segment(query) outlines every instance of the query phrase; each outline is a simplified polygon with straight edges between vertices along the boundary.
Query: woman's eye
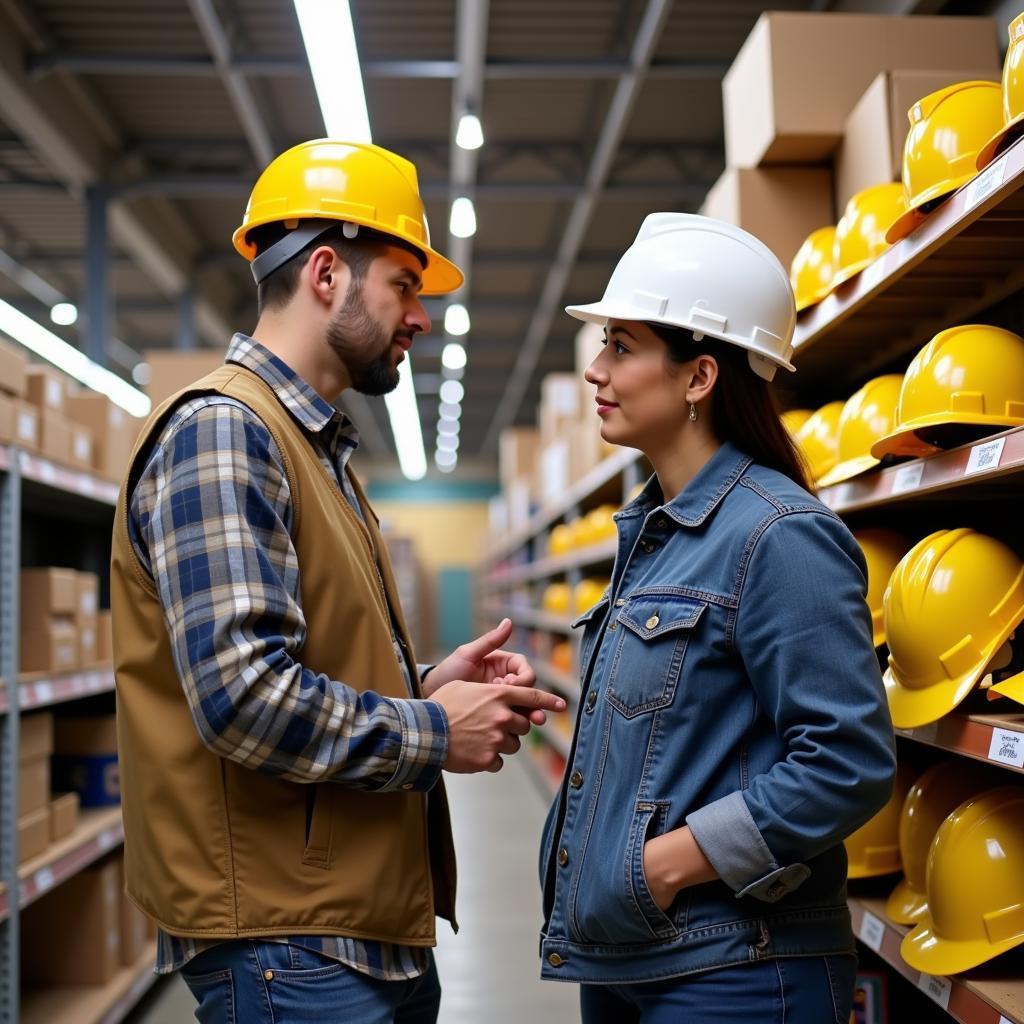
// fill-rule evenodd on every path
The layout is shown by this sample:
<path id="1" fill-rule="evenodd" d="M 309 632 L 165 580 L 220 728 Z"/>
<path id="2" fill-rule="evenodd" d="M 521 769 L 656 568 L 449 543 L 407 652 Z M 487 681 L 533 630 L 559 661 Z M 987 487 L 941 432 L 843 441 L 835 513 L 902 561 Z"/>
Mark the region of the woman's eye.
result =
<path id="1" fill-rule="evenodd" d="M 618 354 L 623 354 L 628 353 L 629 350 L 620 342 L 614 342 L 614 351 Z"/>

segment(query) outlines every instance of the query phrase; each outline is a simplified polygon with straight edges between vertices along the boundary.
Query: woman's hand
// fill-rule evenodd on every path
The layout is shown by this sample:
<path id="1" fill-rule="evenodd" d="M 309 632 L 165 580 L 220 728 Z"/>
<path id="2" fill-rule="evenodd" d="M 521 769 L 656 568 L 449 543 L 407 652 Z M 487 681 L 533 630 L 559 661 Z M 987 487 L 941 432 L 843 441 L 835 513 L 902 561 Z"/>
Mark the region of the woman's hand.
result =
<path id="1" fill-rule="evenodd" d="M 718 873 L 704 855 L 688 827 L 684 827 L 646 841 L 644 849 L 644 873 L 648 887 L 656 904 L 663 912 L 667 911 L 681 889 L 719 878 Z"/>

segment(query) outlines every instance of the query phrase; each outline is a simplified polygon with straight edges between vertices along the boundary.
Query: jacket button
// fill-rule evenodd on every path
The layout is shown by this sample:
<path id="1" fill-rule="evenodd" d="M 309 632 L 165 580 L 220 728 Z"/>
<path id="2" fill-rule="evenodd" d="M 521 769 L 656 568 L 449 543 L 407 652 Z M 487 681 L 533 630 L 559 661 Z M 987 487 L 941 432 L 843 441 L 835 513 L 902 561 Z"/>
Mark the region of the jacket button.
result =
<path id="1" fill-rule="evenodd" d="M 557 953 L 551 953 L 547 958 L 550 966 L 557 968 L 561 966 L 566 962 L 564 958 Z"/>
<path id="2" fill-rule="evenodd" d="M 562 848 L 558 851 L 557 860 L 558 858 L 558 863 L 561 867 L 565 867 L 569 861 L 569 854 L 566 848 Z"/>
<path id="3" fill-rule="evenodd" d="M 660 518 L 655 522 L 655 527 L 659 529 L 663 529 L 667 527 L 667 520 L 664 518 Z"/>
<path id="4" fill-rule="evenodd" d="M 593 690 L 588 693 L 586 701 L 586 709 L 587 713 L 591 713 L 593 710 L 597 700 L 597 692 Z"/>
<path id="5" fill-rule="evenodd" d="M 642 550 L 647 553 L 651 553 L 655 550 L 656 546 L 655 544 L 649 541 L 642 541 L 641 546 Z"/>
<path id="6" fill-rule="evenodd" d="M 273 970 L 268 969 L 264 971 L 264 979 L 268 982 L 273 980 L 274 976 Z"/>
<path id="7" fill-rule="evenodd" d="M 584 779 L 582 773 L 577 770 L 572 773 L 570 780 L 570 784 L 574 789 L 578 789 L 582 786 Z"/>
<path id="8" fill-rule="evenodd" d="M 658 626 L 660 622 L 660 618 L 656 615 L 653 615 L 646 620 L 645 627 L 650 630 L 652 630 Z"/>

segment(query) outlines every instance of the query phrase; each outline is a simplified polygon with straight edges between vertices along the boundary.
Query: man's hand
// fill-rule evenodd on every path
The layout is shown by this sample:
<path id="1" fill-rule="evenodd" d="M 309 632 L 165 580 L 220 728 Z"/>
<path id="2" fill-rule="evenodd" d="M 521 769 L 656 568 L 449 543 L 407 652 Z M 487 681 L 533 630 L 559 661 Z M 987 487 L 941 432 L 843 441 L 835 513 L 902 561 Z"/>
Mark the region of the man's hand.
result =
<path id="1" fill-rule="evenodd" d="M 643 860 L 644 875 L 653 900 L 663 912 L 668 910 L 679 891 L 687 887 L 719 878 L 718 872 L 706 858 L 687 825 L 680 828 L 648 840 L 644 845 Z"/>
<path id="2" fill-rule="evenodd" d="M 537 676 L 524 655 L 505 651 L 499 648 L 511 637 L 512 621 L 506 617 L 496 628 L 461 646 L 429 672 L 423 680 L 424 695 L 430 697 L 441 687 L 455 680 L 464 680 L 484 684 L 498 683 L 513 686 L 534 687 Z M 545 723 L 544 711 L 534 710 L 529 717 L 537 726 Z"/>
<path id="3" fill-rule="evenodd" d="M 559 712 L 565 710 L 566 701 L 544 691 L 502 683 L 485 684 L 463 680 L 454 680 L 436 689 L 430 699 L 443 706 L 448 720 L 449 732 L 448 756 L 442 768 L 455 773 L 498 772 L 502 766 L 501 754 L 515 754 L 520 748 L 520 737 L 529 733 L 532 715 L 547 710 Z"/>

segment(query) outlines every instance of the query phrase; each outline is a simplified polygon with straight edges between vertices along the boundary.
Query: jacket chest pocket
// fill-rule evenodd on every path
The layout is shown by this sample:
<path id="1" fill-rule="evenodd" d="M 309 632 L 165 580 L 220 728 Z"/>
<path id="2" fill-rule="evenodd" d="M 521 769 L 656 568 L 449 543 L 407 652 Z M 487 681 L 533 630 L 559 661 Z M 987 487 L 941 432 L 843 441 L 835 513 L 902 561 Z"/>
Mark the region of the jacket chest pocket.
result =
<path id="1" fill-rule="evenodd" d="M 619 634 L 607 689 L 607 701 L 622 715 L 629 718 L 664 707 L 672 701 L 694 630 L 707 607 L 706 603 L 676 595 L 645 594 L 626 601 L 614 626 Z"/>

